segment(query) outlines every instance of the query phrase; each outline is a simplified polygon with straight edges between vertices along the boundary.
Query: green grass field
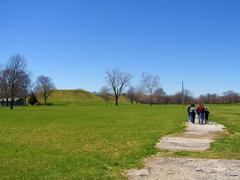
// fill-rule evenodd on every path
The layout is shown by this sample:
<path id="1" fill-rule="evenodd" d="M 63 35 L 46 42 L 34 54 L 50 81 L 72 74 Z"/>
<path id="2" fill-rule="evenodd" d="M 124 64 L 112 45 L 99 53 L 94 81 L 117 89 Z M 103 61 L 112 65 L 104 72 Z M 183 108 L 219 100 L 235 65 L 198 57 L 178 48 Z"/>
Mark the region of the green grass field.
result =
<path id="1" fill-rule="evenodd" d="M 183 130 L 183 118 L 184 114 L 181 107 L 173 106 L 152 107 L 141 105 L 136 106 L 126 105 L 117 107 L 111 106 L 62 106 L 17 108 L 13 111 L 6 109 L 0 109 L 0 114 L 1 118 L 0 123 L 0 177 L 12 179 L 33 179 L 37 178 L 42 179 L 64 179 L 79 178 L 90 179 L 99 178 L 103 179 L 120 178 L 123 171 L 132 167 L 139 166 L 143 158 L 156 152 L 154 145 L 161 136 Z"/>
<path id="2" fill-rule="evenodd" d="M 92 96 L 92 100 L 86 99 L 76 103 L 74 98 L 64 98 L 56 102 L 57 106 L 19 107 L 12 111 L 6 108 L 0 108 L 0 175 L 1 179 L 107 179 L 124 179 L 123 173 L 130 168 L 141 166 L 143 158 L 149 156 L 158 152 L 154 147 L 159 138 L 165 135 L 180 132 L 184 129 L 184 121 L 186 118 L 186 110 L 180 106 L 172 105 L 161 106 L 137 105 L 124 104 L 117 107 L 112 105 L 104 106 L 102 100 Z M 189 156 L 240 159 L 240 127 L 239 114 L 240 106 L 219 106 L 211 106 L 214 121 L 224 124 L 231 133 L 227 136 L 215 142 L 209 152 L 203 154 L 195 153 L 179 153 L 174 155 L 181 156 Z M 55 96 L 50 100 L 54 100 Z"/>

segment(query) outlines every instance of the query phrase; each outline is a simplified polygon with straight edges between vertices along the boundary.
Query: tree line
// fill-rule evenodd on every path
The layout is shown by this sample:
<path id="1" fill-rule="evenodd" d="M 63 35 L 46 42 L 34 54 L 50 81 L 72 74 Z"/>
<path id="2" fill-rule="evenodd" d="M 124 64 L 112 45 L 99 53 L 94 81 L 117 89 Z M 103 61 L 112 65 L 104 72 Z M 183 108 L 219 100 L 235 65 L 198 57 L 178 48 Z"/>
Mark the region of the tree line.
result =
<path id="1" fill-rule="evenodd" d="M 137 103 L 154 105 L 152 104 L 183 104 L 181 103 L 188 104 L 197 103 L 218 104 L 223 103 L 227 104 L 232 103 L 240 103 L 240 97 L 239 93 L 232 91 L 228 91 L 221 94 L 223 95 L 211 94 L 209 93 L 205 95 L 202 95 L 197 98 L 195 98 L 190 90 L 186 89 L 182 91 L 177 92 L 173 95 L 168 95 L 160 85 L 160 80 L 159 76 L 151 74 L 145 73 L 142 74 L 139 85 L 135 87 L 130 85 L 130 80 L 131 82 L 132 76 L 128 73 L 124 72 L 118 69 L 114 69 L 106 71 L 106 84 L 100 90 L 98 94 L 104 99 L 107 105 L 110 100 L 114 97 L 116 106 L 119 104 L 118 101 L 121 96 L 127 97 L 132 104 Z"/>
<path id="2" fill-rule="evenodd" d="M 199 98 L 199 100 L 210 104 L 227 104 L 240 103 L 240 98 L 239 93 L 235 92 L 231 90 L 224 92 L 220 95 L 216 94 L 217 93 L 210 94 L 212 93 L 209 93 L 205 95 L 201 95 Z"/>
<path id="3" fill-rule="evenodd" d="M 103 86 L 98 94 L 105 100 L 106 104 L 113 98 L 115 99 L 115 105 L 118 106 L 120 96 L 126 96 L 132 104 L 137 103 L 148 104 L 152 105 L 157 104 L 182 104 L 184 99 L 185 104 L 197 103 L 199 102 L 215 104 L 218 103 L 240 103 L 240 98 L 239 94 L 233 91 L 229 91 L 225 92 L 221 95 L 211 94 L 202 95 L 198 98 L 194 98 L 190 90 L 186 90 L 178 92 L 173 95 L 168 95 L 160 85 L 160 80 L 159 76 L 143 72 L 138 86 L 131 86 L 131 81 L 132 77 L 130 73 L 124 72 L 118 69 L 112 69 L 105 72 L 106 85 Z M 26 59 L 21 54 L 17 54 L 10 57 L 6 64 L 0 65 L 0 103 L 4 106 L 8 106 L 12 109 L 17 98 L 21 98 L 26 104 L 27 100 L 30 105 L 41 104 L 38 99 L 43 98 L 45 106 L 49 97 L 56 88 L 51 78 L 47 76 L 43 75 L 38 76 L 35 81 L 31 79 L 31 73 L 28 72 Z"/>
<path id="4" fill-rule="evenodd" d="M 33 105 L 39 102 L 37 97 L 42 97 L 44 100 L 44 104 L 47 104 L 47 100 L 50 95 L 55 88 L 54 84 L 51 78 L 47 76 L 42 75 L 37 77 L 37 78 L 34 82 L 31 78 L 31 73 L 27 69 L 27 61 L 21 54 L 17 54 L 10 57 L 6 64 L 0 66 L 0 103 L 4 106 L 9 106 L 13 110 L 15 100 L 21 98 L 26 104 L 27 98 L 29 103 L 29 104 Z"/>

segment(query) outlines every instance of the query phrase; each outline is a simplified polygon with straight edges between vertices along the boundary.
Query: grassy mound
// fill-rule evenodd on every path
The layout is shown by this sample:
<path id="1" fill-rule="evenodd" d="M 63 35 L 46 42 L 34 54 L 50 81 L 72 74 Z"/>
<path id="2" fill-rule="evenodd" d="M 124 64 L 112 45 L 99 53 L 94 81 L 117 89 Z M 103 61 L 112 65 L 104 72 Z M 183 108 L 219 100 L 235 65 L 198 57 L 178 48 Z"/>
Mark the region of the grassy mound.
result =
<path id="1" fill-rule="evenodd" d="M 84 90 L 55 90 L 49 98 L 48 101 L 49 104 L 58 105 L 104 105 L 105 103 L 105 101 L 100 97 L 94 94 Z M 121 97 L 120 100 L 120 104 L 128 104 L 129 102 L 125 97 Z M 113 104 L 114 103 L 114 99 L 112 97 L 112 99 L 109 103 L 109 104 Z M 40 97 L 40 102 L 43 103 L 43 99 L 41 98 Z"/>
<path id="2" fill-rule="evenodd" d="M 94 94 L 87 91 L 81 90 L 55 90 L 52 94 L 48 101 L 53 104 L 56 105 L 102 105 L 104 102 L 102 98 Z"/>

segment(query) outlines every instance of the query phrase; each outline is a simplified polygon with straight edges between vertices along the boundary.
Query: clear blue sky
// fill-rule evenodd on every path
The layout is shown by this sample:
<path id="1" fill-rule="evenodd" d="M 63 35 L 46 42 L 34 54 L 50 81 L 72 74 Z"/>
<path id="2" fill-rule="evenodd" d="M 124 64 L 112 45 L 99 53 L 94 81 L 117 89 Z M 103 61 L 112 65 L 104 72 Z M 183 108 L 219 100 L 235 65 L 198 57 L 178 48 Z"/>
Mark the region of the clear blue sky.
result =
<path id="1" fill-rule="evenodd" d="M 170 94 L 180 90 L 182 78 L 185 82 L 186 87 L 192 91 L 195 96 L 209 92 L 219 93 L 230 89 L 240 92 L 240 0 L 234 0 L 105 0 L 1 0 L 0 7 L 0 63 L 4 63 L 11 54 L 22 53 L 28 59 L 28 67 L 32 72 L 34 77 L 43 74 L 48 75 L 54 79 L 57 88 L 64 89 L 82 88 L 92 91 L 99 90 L 104 83 L 105 70 L 112 68 L 119 68 L 132 74 L 134 78 L 132 84 L 138 84 L 141 73 L 146 72 L 160 75 L 162 87 Z"/>

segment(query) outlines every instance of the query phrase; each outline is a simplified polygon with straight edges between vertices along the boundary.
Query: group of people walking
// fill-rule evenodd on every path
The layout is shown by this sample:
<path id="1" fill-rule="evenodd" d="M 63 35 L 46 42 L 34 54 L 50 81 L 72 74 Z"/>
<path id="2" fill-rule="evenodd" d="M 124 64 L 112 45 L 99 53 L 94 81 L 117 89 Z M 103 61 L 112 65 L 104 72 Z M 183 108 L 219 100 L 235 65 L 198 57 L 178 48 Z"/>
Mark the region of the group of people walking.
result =
<path id="1" fill-rule="evenodd" d="M 209 117 L 210 111 L 209 113 L 208 107 L 204 107 L 204 106 L 201 102 L 197 108 L 196 110 L 195 104 L 193 104 L 189 105 L 187 112 L 188 112 L 189 121 L 193 123 L 194 125 L 195 123 L 195 118 L 197 114 L 198 116 L 198 124 L 202 125 L 210 123 L 209 122 Z"/>

